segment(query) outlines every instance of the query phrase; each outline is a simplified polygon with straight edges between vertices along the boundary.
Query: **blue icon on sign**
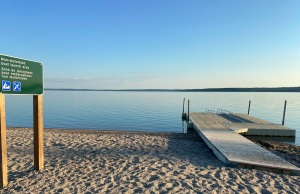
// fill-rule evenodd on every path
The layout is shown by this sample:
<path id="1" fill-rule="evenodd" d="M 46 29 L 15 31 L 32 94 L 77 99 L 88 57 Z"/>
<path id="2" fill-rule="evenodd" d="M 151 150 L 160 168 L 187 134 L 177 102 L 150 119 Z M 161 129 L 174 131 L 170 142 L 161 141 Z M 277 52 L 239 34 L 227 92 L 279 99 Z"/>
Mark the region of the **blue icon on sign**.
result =
<path id="1" fill-rule="evenodd" d="M 5 91 L 10 91 L 10 81 L 2 81 L 2 90 Z"/>
<path id="2" fill-rule="evenodd" d="M 21 83 L 19 82 L 13 82 L 13 91 L 21 91 Z"/>

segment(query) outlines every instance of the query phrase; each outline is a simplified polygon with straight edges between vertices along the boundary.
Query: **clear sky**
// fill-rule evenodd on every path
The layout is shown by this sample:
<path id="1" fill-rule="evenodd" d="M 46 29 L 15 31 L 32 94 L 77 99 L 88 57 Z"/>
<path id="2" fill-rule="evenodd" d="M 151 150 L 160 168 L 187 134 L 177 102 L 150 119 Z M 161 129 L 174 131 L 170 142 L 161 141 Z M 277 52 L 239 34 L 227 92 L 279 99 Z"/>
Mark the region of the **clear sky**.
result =
<path id="1" fill-rule="evenodd" d="M 134 89 L 186 89 L 220 87 L 267 87 L 300 86 L 300 0 L 238 0 L 234 1 L 196 0 L 91 0 L 82 1 L 52 0 L 45 1 L 2 0 L 0 4 L 0 53 L 7 55 L 43 62 L 44 66 L 44 78 L 45 88 Z"/>

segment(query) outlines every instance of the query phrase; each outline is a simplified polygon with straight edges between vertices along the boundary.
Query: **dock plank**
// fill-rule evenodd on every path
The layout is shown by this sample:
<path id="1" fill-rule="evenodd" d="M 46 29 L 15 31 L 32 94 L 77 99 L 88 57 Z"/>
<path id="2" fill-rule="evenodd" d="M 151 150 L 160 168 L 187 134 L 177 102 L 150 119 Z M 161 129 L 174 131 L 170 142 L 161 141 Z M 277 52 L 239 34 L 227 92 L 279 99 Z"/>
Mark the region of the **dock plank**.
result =
<path id="1" fill-rule="evenodd" d="M 284 169 L 293 170 L 300 170 L 296 167 L 283 159 L 268 151 L 256 144 L 244 137 L 233 131 L 209 131 L 205 130 L 207 131 L 202 131 L 203 135 L 227 158 L 229 162 L 233 163 L 231 162 L 246 164 L 256 166 Z"/>
<path id="2" fill-rule="evenodd" d="M 300 175 L 300 169 L 274 154 L 256 144 L 239 134 L 238 131 L 243 131 L 244 129 L 251 128 L 256 130 L 265 129 L 271 129 L 268 131 L 280 130 L 291 131 L 292 129 L 279 125 L 274 124 L 260 119 L 250 118 L 253 123 L 241 123 L 225 122 L 216 115 L 209 113 L 190 113 L 190 117 L 194 128 L 205 142 L 213 151 L 217 157 L 227 165 L 230 166 L 234 165 L 238 167 L 252 167 L 258 169 L 276 172 L 290 173 L 293 175 Z M 247 116 L 245 119 L 249 119 Z"/>
<path id="3" fill-rule="evenodd" d="M 233 115 L 237 116 L 250 121 L 256 123 L 273 124 L 271 122 L 263 120 L 258 118 L 252 117 L 252 116 L 240 113 L 233 113 Z"/>

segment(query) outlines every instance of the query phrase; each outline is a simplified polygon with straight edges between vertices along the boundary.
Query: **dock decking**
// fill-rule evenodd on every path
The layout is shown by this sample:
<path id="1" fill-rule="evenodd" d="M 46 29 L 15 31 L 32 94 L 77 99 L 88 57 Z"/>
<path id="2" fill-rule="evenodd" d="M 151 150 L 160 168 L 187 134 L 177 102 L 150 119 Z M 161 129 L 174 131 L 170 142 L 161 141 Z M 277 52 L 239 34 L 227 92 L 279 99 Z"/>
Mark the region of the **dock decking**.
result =
<path id="1" fill-rule="evenodd" d="M 253 117 L 239 113 L 227 115 L 221 115 L 209 113 L 194 113 L 194 112 L 190 114 L 190 123 L 204 141 L 213 151 L 218 158 L 228 166 L 233 167 L 248 168 L 264 170 L 291 175 L 295 175 L 300 176 L 300 169 L 281 158 L 259 146 L 238 133 L 242 133 L 246 135 L 284 136 L 294 137 L 296 133 L 294 129 L 292 129 Z"/>

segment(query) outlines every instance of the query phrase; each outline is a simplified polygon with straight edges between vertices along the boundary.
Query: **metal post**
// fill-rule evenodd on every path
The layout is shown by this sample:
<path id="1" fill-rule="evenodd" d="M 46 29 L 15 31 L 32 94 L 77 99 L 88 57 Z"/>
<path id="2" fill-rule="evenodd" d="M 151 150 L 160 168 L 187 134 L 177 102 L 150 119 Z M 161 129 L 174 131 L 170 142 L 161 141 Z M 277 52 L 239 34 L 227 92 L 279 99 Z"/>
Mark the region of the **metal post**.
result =
<path id="1" fill-rule="evenodd" d="M 188 122 L 190 122 L 190 100 L 188 100 Z"/>
<path id="2" fill-rule="evenodd" d="M 184 113 L 185 101 L 185 97 L 183 100 L 183 113 Z"/>
<path id="3" fill-rule="evenodd" d="M 250 114 L 250 112 L 251 100 L 249 101 L 248 114 L 249 116 Z"/>
<path id="4" fill-rule="evenodd" d="M 285 116 L 286 110 L 287 100 L 285 100 L 284 110 L 283 115 L 282 125 L 284 125 L 285 120 Z"/>

